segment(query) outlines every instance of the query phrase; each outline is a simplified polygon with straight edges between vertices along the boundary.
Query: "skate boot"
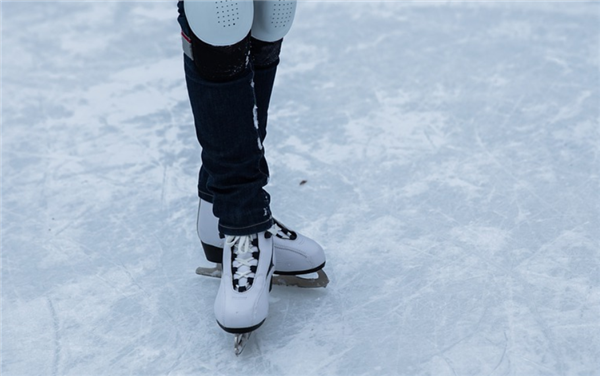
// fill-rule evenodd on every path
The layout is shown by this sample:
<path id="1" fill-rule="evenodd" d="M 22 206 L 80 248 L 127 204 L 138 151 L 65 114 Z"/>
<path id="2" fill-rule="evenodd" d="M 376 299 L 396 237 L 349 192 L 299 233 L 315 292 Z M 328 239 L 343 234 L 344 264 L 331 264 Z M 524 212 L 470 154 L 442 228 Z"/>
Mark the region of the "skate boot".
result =
<path id="1" fill-rule="evenodd" d="M 219 326 L 227 332 L 236 334 L 249 333 L 260 327 L 267 317 L 269 305 L 269 293 L 274 269 L 273 236 L 274 229 L 249 236 L 226 236 L 225 240 L 222 264 L 223 268 L 221 280 L 214 307 L 215 316 Z"/>
<path id="2" fill-rule="evenodd" d="M 313 273 L 321 270 L 325 265 L 325 255 L 321 246 L 313 240 L 299 233 L 290 230 L 276 220 L 274 228 L 276 232 L 273 238 L 273 246 L 276 256 L 275 273 L 279 275 L 300 275 Z M 212 204 L 204 200 L 200 200 L 197 219 L 197 231 L 207 260 L 211 262 L 220 263 L 222 257 L 225 240 L 219 236 L 218 225 L 218 220 L 214 215 L 212 211 Z"/>

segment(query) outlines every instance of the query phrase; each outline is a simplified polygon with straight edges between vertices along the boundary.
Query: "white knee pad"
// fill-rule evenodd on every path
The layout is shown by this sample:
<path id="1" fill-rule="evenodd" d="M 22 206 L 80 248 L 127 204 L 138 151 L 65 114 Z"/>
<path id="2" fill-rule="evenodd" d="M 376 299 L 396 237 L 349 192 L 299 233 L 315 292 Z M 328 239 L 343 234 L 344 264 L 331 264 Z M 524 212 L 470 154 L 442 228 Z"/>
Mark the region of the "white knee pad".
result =
<path id="1" fill-rule="evenodd" d="M 254 7 L 252 0 L 184 0 L 184 9 L 189 26 L 197 37 L 204 42 L 216 46 L 227 46 L 232 45 L 240 41 L 247 36 L 251 29 L 253 23 Z"/>
<path id="2" fill-rule="evenodd" d="M 296 7 L 296 0 L 254 0 L 254 20 L 252 26 L 252 36 L 259 40 L 267 42 L 274 42 L 284 37 L 290 29 L 294 19 Z"/>

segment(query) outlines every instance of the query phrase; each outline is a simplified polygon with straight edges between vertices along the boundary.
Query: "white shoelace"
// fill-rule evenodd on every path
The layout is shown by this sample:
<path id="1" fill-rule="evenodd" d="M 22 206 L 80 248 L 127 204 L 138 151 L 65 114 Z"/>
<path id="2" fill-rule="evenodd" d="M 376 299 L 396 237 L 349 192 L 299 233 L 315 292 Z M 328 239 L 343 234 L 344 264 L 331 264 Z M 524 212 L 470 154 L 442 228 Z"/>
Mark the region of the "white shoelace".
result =
<path id="1" fill-rule="evenodd" d="M 232 265 L 234 272 L 233 276 L 234 282 L 234 288 L 239 291 L 241 287 L 243 292 L 244 291 L 251 287 L 255 273 L 252 269 L 253 266 L 255 271 L 258 264 L 258 260 L 254 255 L 254 247 L 253 242 L 256 238 L 256 236 L 234 236 L 230 237 L 227 237 L 226 241 L 228 247 L 233 250 L 233 256 Z"/>
<path id="2" fill-rule="evenodd" d="M 275 221 L 274 225 L 273 226 L 269 231 L 270 232 L 278 237 L 282 239 L 290 240 L 294 240 L 297 238 L 297 234 L 293 231 L 288 229 L 286 226 L 279 222 Z"/>
<path id="3" fill-rule="evenodd" d="M 258 245 L 258 235 L 249 235 L 247 236 L 227 236 L 225 241 L 228 248 L 232 250 L 232 259 L 233 285 L 236 290 L 242 292 L 248 290 L 252 285 L 258 265 L 259 250 Z M 281 227 L 274 225 L 266 232 L 271 233 L 267 236 L 276 235 L 280 232 L 285 232 Z"/>

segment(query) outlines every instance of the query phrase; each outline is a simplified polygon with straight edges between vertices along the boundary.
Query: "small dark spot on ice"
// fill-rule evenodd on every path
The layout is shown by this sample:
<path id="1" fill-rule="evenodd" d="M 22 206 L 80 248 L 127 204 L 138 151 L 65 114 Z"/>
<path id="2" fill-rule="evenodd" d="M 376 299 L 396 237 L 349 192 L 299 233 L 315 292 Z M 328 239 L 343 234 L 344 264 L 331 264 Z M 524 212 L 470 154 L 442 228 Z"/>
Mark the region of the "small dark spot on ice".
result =
<path id="1" fill-rule="evenodd" d="M 301 180 L 299 184 L 301 186 L 307 183 L 307 180 Z"/>

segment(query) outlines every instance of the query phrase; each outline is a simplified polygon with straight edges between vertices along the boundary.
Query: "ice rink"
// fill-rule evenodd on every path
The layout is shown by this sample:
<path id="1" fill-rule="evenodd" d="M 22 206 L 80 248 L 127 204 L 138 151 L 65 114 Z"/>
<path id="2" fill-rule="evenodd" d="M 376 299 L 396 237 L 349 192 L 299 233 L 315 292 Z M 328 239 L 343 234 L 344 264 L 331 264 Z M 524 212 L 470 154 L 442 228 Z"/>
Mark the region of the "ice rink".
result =
<path id="1" fill-rule="evenodd" d="M 269 316 L 240 357 L 233 355 L 233 337 L 217 327 L 212 310 L 219 280 L 196 276 L 195 267 L 206 264 L 196 233 L 196 180 L 200 159 L 184 78 L 176 1 L 46 2 L 2 1 L 2 95 L 2 327 L 2 376 L 239 375 L 600 375 L 600 2 L 301 1 L 293 28 L 284 43 L 265 145 L 271 169 L 272 210 L 283 223 L 319 241 L 326 250 L 330 285 L 325 289 L 273 288 Z"/>

